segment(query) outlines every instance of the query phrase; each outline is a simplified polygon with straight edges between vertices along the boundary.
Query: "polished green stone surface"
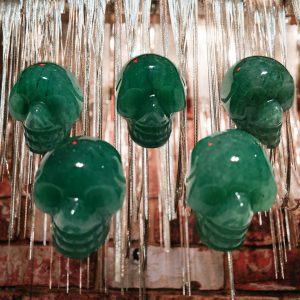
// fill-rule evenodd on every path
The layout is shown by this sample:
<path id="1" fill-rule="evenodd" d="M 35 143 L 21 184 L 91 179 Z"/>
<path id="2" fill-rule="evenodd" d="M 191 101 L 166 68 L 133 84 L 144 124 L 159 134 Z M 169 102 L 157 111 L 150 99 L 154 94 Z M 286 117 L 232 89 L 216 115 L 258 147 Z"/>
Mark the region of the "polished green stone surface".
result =
<path id="1" fill-rule="evenodd" d="M 268 210 L 274 202 L 277 191 L 276 185 L 270 164 L 266 156 L 257 139 L 246 132 L 239 130 L 229 130 L 224 132 L 219 133 L 206 137 L 198 142 L 192 152 L 190 173 L 187 182 L 187 199 L 188 205 L 194 210 L 197 220 L 197 229 L 201 240 L 208 246 L 214 249 L 224 251 L 229 251 L 237 248 L 242 245 L 254 212 Z"/>
<path id="2" fill-rule="evenodd" d="M 172 114 L 185 109 L 185 85 L 176 67 L 171 61 L 164 57 L 154 54 L 144 54 L 129 61 L 122 70 L 117 87 L 117 110 L 119 114 L 126 118 L 130 135 L 133 140 L 142 147 L 151 148 L 159 147 L 166 143 L 171 133 L 172 125 Z"/>
<path id="3" fill-rule="evenodd" d="M 59 146 L 54 150 L 46 154 L 41 163 L 36 175 L 33 194 L 36 206 L 44 212 L 52 215 L 53 233 L 53 242 L 58 251 L 68 257 L 81 259 L 86 257 L 103 244 L 108 234 L 111 217 L 122 205 L 126 187 L 120 156 L 116 149 L 106 142 L 89 137 L 77 137 L 69 139 L 65 144 Z"/>
<path id="4" fill-rule="evenodd" d="M 292 106 L 294 97 L 294 85 L 293 78 L 285 67 L 277 61 L 269 57 L 257 56 L 251 56 L 240 61 L 232 67 L 227 72 L 222 83 L 221 97 L 230 116 L 237 126 L 237 128 L 244 130 L 252 134 L 268 147 L 273 148 L 277 146 L 280 141 L 280 132 L 282 124 L 282 113 L 287 110 Z"/>
<path id="5" fill-rule="evenodd" d="M 26 142 L 32 152 L 42 154 L 53 149 L 62 142 L 66 141 L 69 136 L 70 130 L 75 121 L 78 119 L 81 111 L 83 98 L 81 90 L 77 81 L 73 75 L 67 70 L 57 64 L 46 62 L 41 62 L 33 65 L 22 71 L 10 94 L 9 101 L 9 110 L 12 117 L 17 120 L 23 123 L 25 132 Z"/>

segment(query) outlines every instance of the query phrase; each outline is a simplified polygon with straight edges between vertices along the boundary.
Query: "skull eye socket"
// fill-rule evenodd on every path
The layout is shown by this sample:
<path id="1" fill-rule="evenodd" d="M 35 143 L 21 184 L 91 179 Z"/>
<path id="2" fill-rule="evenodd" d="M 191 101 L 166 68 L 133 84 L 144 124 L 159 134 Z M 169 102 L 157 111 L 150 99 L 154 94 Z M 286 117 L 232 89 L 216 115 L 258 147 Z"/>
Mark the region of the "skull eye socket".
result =
<path id="1" fill-rule="evenodd" d="M 255 189 L 251 192 L 250 196 L 252 209 L 254 212 L 265 211 L 269 210 L 272 206 L 274 202 L 277 192 L 277 187 L 275 182 L 273 181 L 272 181 L 265 185 L 269 187 L 268 191 L 263 187 Z"/>
<path id="2" fill-rule="evenodd" d="M 9 102 L 9 111 L 13 118 L 19 121 L 23 121 L 25 120 L 28 113 L 29 107 L 27 101 L 19 94 L 14 92 L 14 90 L 13 90 L 10 97 Z"/>
<path id="3" fill-rule="evenodd" d="M 60 188 L 52 184 L 48 183 L 39 183 L 37 182 L 34 187 L 34 191 L 33 193 L 36 206 L 44 212 L 52 215 L 56 213 L 58 210 L 60 206 L 63 197 L 63 193 Z"/>
<path id="4" fill-rule="evenodd" d="M 55 117 L 58 122 L 63 124 L 67 123 L 71 124 L 77 120 L 80 114 L 81 106 L 81 102 L 77 101 L 79 103 L 75 103 L 77 102 L 72 94 L 67 94 L 65 95 L 54 95 L 50 97 L 48 96 L 47 100 L 46 102 L 50 112 Z"/>
<path id="5" fill-rule="evenodd" d="M 294 98 L 295 88 L 293 79 L 289 73 L 286 77 L 287 77 L 284 82 L 280 89 L 279 89 L 277 94 L 276 96 L 276 100 L 281 104 L 283 111 L 288 111 L 286 110 L 290 109 L 293 104 Z"/>
<path id="6" fill-rule="evenodd" d="M 101 214 L 104 215 L 111 215 L 116 212 L 121 208 L 122 204 L 123 197 L 120 195 L 119 197 L 115 189 L 115 187 L 101 186 L 99 187 L 93 187 L 86 191 L 85 198 L 87 204 L 91 209 L 96 210 Z"/>
<path id="7" fill-rule="evenodd" d="M 164 87 L 158 90 L 157 92 L 157 96 L 160 101 L 160 103 L 166 113 L 170 114 L 183 110 L 185 106 L 185 94 L 184 89 L 179 87 L 175 88 L 172 86 L 164 86 Z"/>
<path id="8" fill-rule="evenodd" d="M 128 90 L 122 95 L 118 95 L 117 103 L 117 107 L 118 113 L 122 115 L 123 117 L 128 118 L 138 119 L 143 116 L 143 112 L 145 108 L 145 103 L 146 97 L 142 91 L 137 88 L 133 88 Z"/>
<path id="9" fill-rule="evenodd" d="M 248 90 L 246 94 L 241 90 L 241 95 L 238 96 L 241 98 L 243 97 L 247 102 L 247 106 L 256 107 L 265 102 L 268 101 L 268 96 L 265 89 L 262 87 L 250 87 L 252 88 L 248 88 Z M 244 97 L 242 93 L 243 93 L 245 94 Z"/>
<path id="10" fill-rule="evenodd" d="M 190 192 L 190 198 L 188 202 L 190 207 L 195 211 L 201 212 L 201 214 L 209 215 L 213 215 L 215 212 L 216 205 L 221 205 L 224 201 L 226 195 L 225 191 L 221 188 L 217 186 L 213 186 L 207 185 L 204 187 L 202 186 L 198 188 L 197 186 L 197 182 L 196 181 L 193 185 L 195 189 L 193 189 L 195 190 Z"/>

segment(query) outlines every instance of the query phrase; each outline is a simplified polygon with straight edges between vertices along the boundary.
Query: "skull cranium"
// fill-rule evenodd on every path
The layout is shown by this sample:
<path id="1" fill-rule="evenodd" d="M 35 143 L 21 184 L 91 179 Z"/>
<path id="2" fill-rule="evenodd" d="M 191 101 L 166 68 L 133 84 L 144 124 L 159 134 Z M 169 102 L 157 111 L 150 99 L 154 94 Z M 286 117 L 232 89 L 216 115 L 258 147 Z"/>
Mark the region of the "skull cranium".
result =
<path id="1" fill-rule="evenodd" d="M 179 111 L 183 110 L 185 106 L 185 90 L 184 83 L 176 67 L 171 61 L 164 57 L 154 54 L 145 54 L 135 58 L 128 62 L 121 73 L 117 88 L 118 93 L 117 100 L 117 109 L 119 114 L 126 118 L 128 125 L 128 129 L 132 139 L 138 144 L 147 148 L 154 148 L 159 147 L 166 143 L 171 133 L 172 125 L 172 114 Z"/>
<path id="2" fill-rule="evenodd" d="M 71 139 L 66 143 L 57 147 L 54 151 L 47 153 L 42 161 L 37 173 L 34 185 L 34 199 L 38 208 L 52 216 L 53 224 L 53 241 L 57 249 L 66 256 L 80 259 L 86 257 L 98 248 L 105 240 L 108 234 L 111 216 L 122 206 L 125 190 L 125 180 L 119 153 L 109 143 L 88 137 L 76 137 Z"/>
<path id="3" fill-rule="evenodd" d="M 196 215 L 197 221 L 197 227 L 201 240 L 208 246 L 217 250 L 228 251 L 235 249 L 242 245 L 253 214 L 255 212 L 266 210 L 270 208 L 275 198 L 277 191 L 276 184 L 272 172 L 271 167 L 258 141 L 251 135 L 243 131 L 237 130 L 228 130 L 205 138 L 199 141 L 192 152 L 190 173 L 187 184 L 187 197 L 188 205 L 192 208 Z"/>
<path id="4" fill-rule="evenodd" d="M 282 124 L 282 114 L 292 106 L 294 95 L 294 85 L 293 78 L 284 66 L 272 58 L 260 56 L 252 56 L 243 59 L 233 66 L 229 70 L 225 75 L 222 85 L 221 97 L 230 116 L 237 126 L 238 129 L 244 130 L 252 134 L 268 147 L 273 148 L 277 146 L 280 140 L 280 132 Z"/>
<path id="5" fill-rule="evenodd" d="M 27 68 L 21 73 L 18 80 L 11 91 L 9 101 L 9 110 L 12 117 L 23 123 L 25 132 L 26 143 L 32 152 L 42 154 L 53 149 L 68 138 L 72 126 L 79 117 L 81 110 L 83 98 L 81 90 L 77 81 L 71 73 L 55 63 L 45 63 L 38 63 Z"/>

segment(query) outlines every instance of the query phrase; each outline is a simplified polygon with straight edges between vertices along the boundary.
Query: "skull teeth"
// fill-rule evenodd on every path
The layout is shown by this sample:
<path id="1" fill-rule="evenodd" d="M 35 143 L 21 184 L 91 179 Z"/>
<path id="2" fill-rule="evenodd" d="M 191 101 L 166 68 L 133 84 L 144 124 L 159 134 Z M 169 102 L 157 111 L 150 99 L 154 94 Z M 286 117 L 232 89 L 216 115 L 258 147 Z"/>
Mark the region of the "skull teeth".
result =
<path id="1" fill-rule="evenodd" d="M 248 228 L 250 224 L 248 224 L 245 226 L 240 228 L 234 228 L 226 227 L 225 225 L 221 226 L 216 225 L 211 219 L 207 218 L 205 218 L 205 221 L 202 221 L 209 230 L 214 234 L 224 238 L 225 239 L 239 239 L 243 237 L 244 237 L 248 230 Z"/>
<path id="2" fill-rule="evenodd" d="M 162 146 L 168 139 L 171 133 L 171 122 L 168 122 L 162 126 L 154 127 L 149 127 L 135 123 L 136 124 L 128 124 L 129 131 L 133 140 L 138 144 L 139 144 L 144 147 L 151 148 Z"/>
<path id="3" fill-rule="evenodd" d="M 67 135 L 68 130 L 63 128 L 62 128 L 46 131 L 36 132 L 38 131 L 32 131 L 29 129 L 25 128 L 25 134 L 26 142 L 28 146 L 33 152 L 38 153 L 42 153 L 46 152 L 50 150 L 55 146 L 62 142 Z"/>
<path id="4" fill-rule="evenodd" d="M 197 230 L 199 234 L 200 238 L 205 244 L 214 249 L 222 251 L 230 251 L 235 249 L 242 245 L 245 239 L 248 227 L 250 223 L 246 226 L 240 228 L 240 231 L 237 226 L 237 228 L 231 228 L 218 226 L 214 224 L 207 218 L 198 218 L 197 223 Z"/>
<path id="5" fill-rule="evenodd" d="M 258 138 L 263 144 L 265 144 L 270 147 L 274 147 L 278 145 L 280 141 L 280 136 L 282 124 L 279 124 L 278 126 L 266 128 L 267 127 L 262 127 L 258 126 L 255 124 L 249 124 L 246 128 L 238 121 L 236 121 L 238 128 L 243 129 L 247 131 L 251 134 Z"/>
<path id="6" fill-rule="evenodd" d="M 88 256 L 96 250 L 105 240 L 109 232 L 109 228 L 110 218 L 109 218 L 103 222 L 99 223 L 96 227 L 87 232 L 83 234 L 73 234 L 67 233 L 62 230 L 53 222 L 53 241 L 58 251 L 70 258 L 82 259 Z"/>

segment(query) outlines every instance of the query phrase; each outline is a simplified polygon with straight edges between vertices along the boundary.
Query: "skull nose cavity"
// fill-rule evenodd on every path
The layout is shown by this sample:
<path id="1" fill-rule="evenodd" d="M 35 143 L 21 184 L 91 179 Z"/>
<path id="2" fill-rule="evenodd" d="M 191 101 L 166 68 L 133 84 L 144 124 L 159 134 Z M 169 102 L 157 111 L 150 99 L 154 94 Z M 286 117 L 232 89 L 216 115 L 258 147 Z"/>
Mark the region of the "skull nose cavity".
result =
<path id="1" fill-rule="evenodd" d="M 231 199 L 234 204 L 233 209 L 235 210 L 235 214 L 233 214 L 234 218 L 232 218 L 233 223 L 237 225 L 238 226 L 244 226 L 248 225 L 252 216 L 252 210 L 250 202 L 246 194 L 242 192 L 236 192 L 232 195 Z"/>
<path id="2" fill-rule="evenodd" d="M 30 108 L 29 112 L 25 121 L 24 124 L 27 129 L 40 131 L 38 130 L 46 130 L 56 125 L 53 124 L 55 124 L 51 115 L 46 105 L 42 103 L 38 103 L 40 104 L 36 104 Z"/>
<path id="3" fill-rule="evenodd" d="M 161 112 L 157 110 L 156 111 L 149 113 L 143 116 L 138 122 L 148 127 L 160 127 L 165 124 L 169 122 L 169 120 L 166 115 Z"/>
<path id="4" fill-rule="evenodd" d="M 83 203 L 78 203 L 83 201 L 79 199 L 77 203 L 75 200 L 79 198 L 74 198 L 69 201 L 65 201 L 59 212 L 53 217 L 53 221 L 54 221 L 57 227 L 67 234 L 83 234 L 87 232 L 92 229 L 99 220 L 96 220 L 96 216 L 87 209 Z"/>
<path id="5" fill-rule="evenodd" d="M 243 192 L 234 192 L 234 195 L 232 197 L 233 201 L 235 201 L 237 206 L 240 210 L 244 210 L 250 208 L 249 201 L 247 195 Z"/>
<path id="6" fill-rule="evenodd" d="M 235 192 L 229 194 L 226 198 L 225 196 L 226 201 L 224 201 L 224 205 L 222 211 L 215 215 L 214 214 L 214 219 L 225 228 L 232 229 L 241 230 L 248 226 L 253 214 L 252 211 L 251 204 L 248 197 L 246 193 L 242 192 Z"/>
<path id="7" fill-rule="evenodd" d="M 282 122 L 282 118 L 283 110 L 281 106 L 278 102 L 274 100 L 270 100 L 259 106 L 256 116 L 253 122 L 256 126 L 261 127 L 268 128 L 272 128 L 276 127 L 281 126 Z"/>

